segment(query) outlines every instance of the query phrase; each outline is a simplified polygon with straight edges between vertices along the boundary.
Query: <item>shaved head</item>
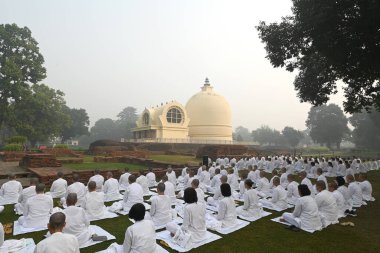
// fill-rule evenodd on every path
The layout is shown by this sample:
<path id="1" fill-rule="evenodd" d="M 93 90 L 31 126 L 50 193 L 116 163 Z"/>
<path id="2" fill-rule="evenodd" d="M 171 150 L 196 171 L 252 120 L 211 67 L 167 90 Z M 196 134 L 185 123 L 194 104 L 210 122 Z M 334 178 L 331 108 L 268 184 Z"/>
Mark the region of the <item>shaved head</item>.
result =
<path id="1" fill-rule="evenodd" d="M 65 225 L 65 221 L 66 217 L 64 213 L 60 212 L 57 212 L 53 214 L 50 216 L 48 227 L 49 225 L 49 229 L 56 229 L 63 228 Z"/>
<path id="2" fill-rule="evenodd" d="M 66 199 L 66 202 L 67 206 L 72 206 L 76 204 L 77 202 L 77 194 L 75 193 L 69 193 Z"/>

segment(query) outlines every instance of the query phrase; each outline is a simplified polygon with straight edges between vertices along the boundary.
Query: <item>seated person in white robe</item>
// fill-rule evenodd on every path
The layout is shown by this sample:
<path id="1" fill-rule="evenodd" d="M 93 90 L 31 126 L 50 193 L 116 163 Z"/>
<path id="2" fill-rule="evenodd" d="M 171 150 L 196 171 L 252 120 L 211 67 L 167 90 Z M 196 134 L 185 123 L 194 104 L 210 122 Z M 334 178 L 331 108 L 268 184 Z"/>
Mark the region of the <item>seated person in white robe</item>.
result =
<path id="1" fill-rule="evenodd" d="M 138 177 L 136 179 L 136 183 L 140 184 L 143 190 L 144 195 L 145 194 L 149 194 L 149 183 L 147 177 L 145 175 L 143 170 L 140 170 L 138 174 Z"/>
<path id="2" fill-rule="evenodd" d="M 3 202 L 11 204 L 19 202 L 18 201 L 19 196 L 22 192 L 23 188 L 20 182 L 16 180 L 16 176 L 17 175 L 13 174 L 8 175 L 9 181 L 3 184 L 0 189 L 0 201 Z"/>
<path id="3" fill-rule="evenodd" d="M 267 200 L 265 199 L 261 199 L 260 202 L 261 203 L 265 206 L 276 209 L 286 209 L 288 205 L 287 202 L 287 191 L 281 186 L 279 177 L 275 177 L 273 180 L 273 184 L 274 188 L 272 192 L 272 198 Z"/>
<path id="4" fill-rule="evenodd" d="M 24 227 L 32 228 L 36 228 L 45 227 L 49 220 L 49 217 L 53 210 L 53 200 L 50 195 L 44 194 L 45 186 L 42 182 L 36 185 L 36 195 L 28 199 L 25 206 L 23 214 L 18 220 L 20 225 Z"/>
<path id="5" fill-rule="evenodd" d="M 157 186 L 157 191 L 158 195 L 151 197 L 151 202 L 150 217 L 155 225 L 156 226 L 166 225 L 169 222 L 173 220 L 173 215 L 175 211 L 171 208 L 171 204 L 172 202 L 170 197 L 164 194 L 165 188 L 165 184 L 160 182 Z"/>
<path id="6" fill-rule="evenodd" d="M 286 168 L 282 168 L 281 170 L 280 183 L 283 188 L 286 189 L 288 184 L 289 184 L 287 177 L 288 179 L 288 173 L 286 172 Z"/>
<path id="7" fill-rule="evenodd" d="M 143 189 L 140 184 L 136 183 L 136 176 L 134 175 L 130 175 L 129 180 L 129 186 L 126 190 L 124 194 L 123 201 L 123 210 L 127 212 L 129 212 L 130 209 L 134 204 L 139 203 L 143 203 Z"/>
<path id="8" fill-rule="evenodd" d="M 123 251 L 121 252 L 128 253 L 147 252 L 158 253 L 159 251 L 156 242 L 156 236 L 154 223 L 148 219 L 144 219 L 146 212 L 145 206 L 141 203 L 135 203 L 130 209 L 128 214 L 129 218 L 135 220 L 135 223 L 127 228 L 123 245 Z"/>
<path id="9" fill-rule="evenodd" d="M 0 223 L 0 247 L 3 245 L 4 241 L 4 233 L 5 235 L 3 225 Z"/>
<path id="10" fill-rule="evenodd" d="M 345 179 L 341 176 L 337 176 L 335 182 L 337 183 L 338 187 L 338 189 L 337 189 L 343 196 L 345 201 L 344 204 L 346 208 L 345 213 L 346 215 L 355 216 L 356 216 L 356 212 L 352 207 L 352 199 L 349 194 L 348 188 L 345 185 Z"/>
<path id="11" fill-rule="evenodd" d="M 170 197 L 172 201 L 172 202 L 176 202 L 175 186 L 169 181 L 168 182 L 168 178 L 165 174 L 162 178 L 162 181 L 165 185 L 165 190 L 164 194 Z"/>
<path id="12" fill-rule="evenodd" d="M 146 177 L 148 181 L 148 187 L 153 187 L 157 185 L 156 178 L 156 176 L 154 172 L 153 173 L 153 168 L 149 168 L 149 172 L 146 175 Z"/>
<path id="13" fill-rule="evenodd" d="M 66 199 L 67 208 L 63 212 L 66 216 L 66 224 L 63 230 L 64 233 L 71 234 L 75 236 L 78 240 L 79 246 L 83 245 L 90 239 L 92 235 L 89 229 L 90 222 L 83 208 L 75 206 L 77 201 L 77 197 L 76 193 L 69 193 Z"/>
<path id="14" fill-rule="evenodd" d="M 107 180 L 104 182 L 103 191 L 105 195 L 105 201 L 112 201 L 117 200 L 120 198 L 119 185 L 118 180 L 114 178 L 113 177 L 113 173 L 111 172 L 107 172 Z"/>
<path id="15" fill-rule="evenodd" d="M 233 198 L 232 197 L 231 189 L 230 185 L 226 183 L 222 183 L 220 187 L 223 198 L 219 202 L 218 209 L 218 213 L 216 217 L 217 220 L 221 223 L 221 227 L 223 228 L 232 226 L 236 224 L 237 222 L 237 215 L 235 203 Z"/>
<path id="16" fill-rule="evenodd" d="M 336 201 L 332 193 L 327 190 L 326 191 L 326 186 L 324 181 L 321 180 L 316 182 L 316 188 L 318 193 L 316 194 L 315 199 L 317 204 L 323 227 L 326 227 L 331 224 L 335 224 L 338 223 L 338 211 Z"/>
<path id="17" fill-rule="evenodd" d="M 73 177 L 73 183 L 67 187 L 67 194 L 74 193 L 77 195 L 77 199 L 76 206 L 83 206 L 85 201 L 85 197 L 87 192 L 87 189 L 85 185 L 79 181 L 80 178 L 78 174 L 74 172 Z"/>
<path id="18" fill-rule="evenodd" d="M 317 181 L 324 181 L 327 186 L 327 180 L 325 176 L 324 177 L 323 172 L 321 168 L 317 168 Z"/>
<path id="19" fill-rule="evenodd" d="M 208 189 L 209 192 L 213 192 L 217 189 L 219 189 L 220 183 L 221 185 L 220 179 L 222 175 L 220 173 L 220 169 L 216 168 L 218 169 L 215 169 L 215 174 L 211 181 L 210 187 Z"/>
<path id="20" fill-rule="evenodd" d="M 258 191 L 258 195 L 261 197 L 268 197 L 270 194 L 270 186 L 269 181 L 265 176 L 265 171 L 260 171 L 260 178 L 257 182 L 257 186 L 256 190 Z"/>
<path id="21" fill-rule="evenodd" d="M 211 182 L 210 175 L 209 171 L 207 171 L 207 167 L 205 166 L 206 165 L 202 166 L 202 171 L 199 177 L 200 183 L 206 186 L 210 186 Z"/>
<path id="22" fill-rule="evenodd" d="M 310 179 L 306 177 L 308 176 L 307 175 L 306 171 L 301 171 L 299 174 L 300 180 L 301 178 L 301 183 L 299 184 L 302 184 L 307 185 L 311 193 L 310 197 L 311 196 L 313 197 L 315 196 L 314 189 L 314 188 Z"/>
<path id="23" fill-rule="evenodd" d="M 220 189 L 220 185 L 219 188 L 216 189 L 213 196 L 207 198 L 207 204 L 213 206 L 218 207 L 219 205 L 220 200 L 224 199 Z M 227 183 L 227 176 L 221 176 L 220 179 L 221 184 L 226 183 Z"/>
<path id="24" fill-rule="evenodd" d="M 89 219 L 92 220 L 101 218 L 104 214 L 106 208 L 104 204 L 104 193 L 102 192 L 98 192 L 96 191 L 97 187 L 96 182 L 92 181 L 91 180 L 88 184 L 88 193 L 86 194 L 85 201 L 83 207 Z"/>
<path id="25" fill-rule="evenodd" d="M 57 175 L 58 179 L 53 182 L 50 188 L 50 194 L 52 197 L 53 198 L 61 198 L 66 197 L 67 187 L 67 182 L 64 178 L 63 180 L 63 174 L 62 172 L 58 172 Z"/>
<path id="26" fill-rule="evenodd" d="M 166 176 L 168 177 L 168 181 L 171 182 L 175 187 L 177 182 L 177 180 L 176 175 L 171 166 L 170 164 L 167 169 Z"/>
<path id="27" fill-rule="evenodd" d="M 186 183 L 185 188 L 191 187 L 192 180 L 197 179 L 198 179 L 197 174 L 196 176 L 195 171 L 190 169 L 189 172 L 189 177 L 187 181 L 187 185 Z"/>
<path id="28" fill-rule="evenodd" d="M 15 210 L 17 214 L 23 214 L 23 211 L 25 207 L 27 200 L 31 197 L 35 196 L 36 194 L 36 184 L 38 183 L 38 179 L 36 178 L 31 178 L 30 181 L 30 186 L 22 190 L 21 194 L 19 196 L 18 202 L 15 206 Z"/>
<path id="29" fill-rule="evenodd" d="M 130 177 L 131 173 L 129 173 L 129 168 L 125 168 L 125 173 L 120 176 L 119 181 L 120 189 L 125 190 L 129 185 L 129 175 Z"/>
<path id="30" fill-rule="evenodd" d="M 193 243 L 197 243 L 204 240 L 207 234 L 205 217 L 206 215 L 206 210 L 205 205 L 198 202 L 197 195 L 195 189 L 191 188 L 187 188 L 184 192 L 184 198 L 185 204 L 184 208 L 183 223 L 181 226 L 178 225 L 173 222 L 167 224 L 166 228 L 171 234 L 173 241 L 177 243 L 181 246 L 185 248 L 191 248 Z"/>
<path id="31" fill-rule="evenodd" d="M 336 177 L 336 170 L 333 165 L 332 162 L 329 161 L 328 164 L 326 176 L 329 177 Z"/>
<path id="32" fill-rule="evenodd" d="M 259 203 L 259 199 L 257 191 L 254 189 L 252 189 L 253 183 L 250 179 L 246 179 L 244 182 L 246 190 L 243 196 L 244 200 L 244 205 L 242 206 L 237 207 L 236 211 L 238 215 L 241 215 L 245 217 L 260 217 L 262 211 L 262 207 Z"/>
<path id="33" fill-rule="evenodd" d="M 345 216 L 345 212 L 347 209 L 347 207 L 345 205 L 345 201 L 344 197 L 341 192 L 337 190 L 338 188 L 338 184 L 337 186 L 336 182 L 330 182 L 328 185 L 328 189 L 332 194 L 335 199 L 337 207 L 338 214 L 338 218 L 344 217 Z"/>
<path id="34" fill-rule="evenodd" d="M 245 191 L 246 193 L 245 180 L 246 180 L 248 176 L 248 172 L 246 171 L 242 171 L 241 176 L 241 181 L 239 183 L 239 198 L 242 199 L 244 195 Z M 251 181 L 253 184 L 252 180 Z"/>
<path id="35" fill-rule="evenodd" d="M 278 176 L 278 172 L 275 168 L 272 172 L 272 176 L 269 182 L 270 189 L 273 190 L 274 186 L 273 183 L 273 179 L 276 177 L 281 178 Z"/>
<path id="36" fill-rule="evenodd" d="M 73 235 L 65 233 L 62 233 L 66 223 L 65 222 L 66 218 L 64 213 L 60 212 L 56 212 L 50 217 L 48 225 L 48 229 L 51 235 L 45 239 L 39 242 L 36 247 L 34 253 L 52 253 L 52 252 L 56 253 L 60 252 L 69 253 L 80 253 L 79 248 L 79 244 L 77 238 Z"/>
<path id="37" fill-rule="evenodd" d="M 237 174 L 235 174 L 233 169 L 229 169 L 228 172 L 227 179 L 228 177 L 227 182 L 230 186 L 232 191 L 237 191 L 239 188 L 238 176 L 235 175 Z"/>
<path id="38" fill-rule="evenodd" d="M 288 174 L 287 180 L 289 183 L 287 186 L 287 200 L 289 204 L 293 204 L 294 205 L 299 197 L 298 184 L 299 186 L 298 182 L 294 181 L 294 175 L 292 174 Z"/>
<path id="39" fill-rule="evenodd" d="M 100 170 L 98 169 L 97 168 L 94 172 L 94 176 L 90 177 L 90 178 L 88 183 L 92 181 L 96 183 L 96 190 L 97 192 L 101 192 L 103 190 L 104 178 L 101 174 L 100 176 Z"/>
<path id="40" fill-rule="evenodd" d="M 349 196 L 352 200 L 352 203 L 353 207 L 360 207 L 363 203 L 363 197 L 361 188 L 357 182 L 355 181 L 353 176 L 351 175 L 347 175 L 346 177 L 346 181 L 348 184 L 348 190 Z"/>
<path id="41" fill-rule="evenodd" d="M 367 180 L 367 175 L 362 173 L 363 174 L 360 174 L 358 179 L 360 188 L 361 188 L 362 192 L 363 200 L 366 201 L 375 201 L 375 199 L 372 195 L 372 187 L 371 183 Z"/>
<path id="42" fill-rule="evenodd" d="M 346 176 L 346 167 L 342 160 L 339 160 L 337 170 L 336 172 L 337 176 Z"/>
<path id="43" fill-rule="evenodd" d="M 322 225 L 321 220 L 319 213 L 317 204 L 314 198 L 311 197 L 309 188 L 305 185 L 300 184 L 298 187 L 300 197 L 297 201 L 293 213 L 289 213 L 287 212 L 283 213 L 281 220 L 289 223 L 293 226 L 302 229 L 306 231 L 313 232 L 322 229 Z"/>
<path id="44" fill-rule="evenodd" d="M 205 196 L 205 195 L 202 189 L 200 188 L 199 187 L 199 181 L 198 179 L 194 179 L 193 181 L 192 179 L 191 187 L 195 189 L 197 194 L 198 202 L 198 203 L 202 203 L 202 204 L 206 205 Z"/>
<path id="45" fill-rule="evenodd" d="M 227 166 L 225 167 L 223 164 L 220 168 L 220 173 L 222 176 L 225 175 L 227 176 L 228 174 L 227 169 L 226 171 L 226 167 L 229 167 Z"/>

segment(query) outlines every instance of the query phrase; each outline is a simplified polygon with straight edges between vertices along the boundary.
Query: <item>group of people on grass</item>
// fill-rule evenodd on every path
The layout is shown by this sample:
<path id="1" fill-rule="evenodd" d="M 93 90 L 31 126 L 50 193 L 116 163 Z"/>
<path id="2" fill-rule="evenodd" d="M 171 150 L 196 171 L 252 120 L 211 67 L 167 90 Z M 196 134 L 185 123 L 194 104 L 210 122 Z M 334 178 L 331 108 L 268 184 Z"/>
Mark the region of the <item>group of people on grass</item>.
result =
<path id="1" fill-rule="evenodd" d="M 29 228 L 39 228 L 48 226 L 50 236 L 38 244 L 35 252 L 59 252 L 61 246 L 64 252 L 79 252 L 79 247 L 91 239 L 93 234 L 89 227 L 91 220 L 101 219 L 107 210 L 122 211 L 128 214 L 135 222 L 125 233 L 124 243 L 120 248 L 121 252 L 154 252 L 158 250 L 156 243 L 155 230 L 158 226 L 163 226 L 171 233 L 173 242 L 187 249 L 193 244 L 204 240 L 207 228 L 215 229 L 233 227 L 238 221 L 237 217 L 260 217 L 263 207 L 279 211 L 294 206 L 294 211 L 290 213 L 286 212 L 282 214 L 282 221 L 289 223 L 292 229 L 297 228 L 312 232 L 337 223 L 339 218 L 349 215 L 356 216 L 355 209 L 373 200 L 371 183 L 366 178 L 366 172 L 380 168 L 380 161 L 370 160 L 361 162 L 357 157 L 352 160 L 340 158 L 325 159 L 311 158 L 306 159 L 282 156 L 275 157 L 240 159 L 219 158 L 208 166 L 203 165 L 197 169 L 182 168 L 178 176 L 170 166 L 165 174 L 158 183 L 155 174 L 151 168 L 145 176 L 144 170 L 136 174 L 125 171 L 118 180 L 114 178 L 112 173 L 108 172 L 105 179 L 97 169 L 86 185 L 80 182 L 79 174 L 73 174 L 70 186 L 59 171 L 56 179 L 52 184 L 49 192 L 45 194 L 45 185 L 32 178 L 29 187 L 24 189 L 12 174 L 9 180 L 0 187 L 0 199 L 1 203 L 15 203 L 15 212 L 20 215 L 18 222 L 21 226 Z M 156 187 L 156 194 L 149 199 L 151 206 L 148 212 L 144 203 L 144 196 L 150 195 L 152 187 Z M 58 198 L 64 209 L 54 210 L 53 198 Z M 4 240 L 4 229 L 0 223 L 0 247 Z M 122 200 L 106 208 L 105 201 Z M 181 226 L 176 220 L 179 214 L 183 219 Z M 210 214 L 207 209 L 216 210 L 217 214 Z M 236 201 L 242 201 L 243 205 L 236 207 Z M 179 202 L 179 198 L 183 198 L 184 203 Z M 5 208 L 0 205 L 0 212 Z M 205 193 L 213 196 L 206 197 Z"/>

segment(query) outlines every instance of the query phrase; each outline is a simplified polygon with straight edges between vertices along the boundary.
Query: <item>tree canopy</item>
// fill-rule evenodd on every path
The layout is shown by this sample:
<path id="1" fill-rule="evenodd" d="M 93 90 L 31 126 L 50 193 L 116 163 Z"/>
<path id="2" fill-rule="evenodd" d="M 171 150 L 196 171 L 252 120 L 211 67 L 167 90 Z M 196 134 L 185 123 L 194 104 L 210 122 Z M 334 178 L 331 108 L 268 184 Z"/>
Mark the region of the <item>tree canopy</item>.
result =
<path id="1" fill-rule="evenodd" d="M 70 122 L 66 127 L 62 129 L 61 136 L 61 142 L 63 143 L 67 140 L 73 137 L 84 135 L 89 133 L 88 128 L 90 123 L 88 114 L 87 114 L 86 110 L 81 108 L 81 109 L 70 108 L 66 106 L 67 107 L 63 110 L 69 115 L 70 119 Z"/>
<path id="2" fill-rule="evenodd" d="M 337 80 L 345 82 L 344 93 L 345 97 L 344 108 L 348 113 L 360 112 L 363 108 L 369 110 L 373 108 L 380 111 L 380 56 L 380 1 L 368 0 L 339 0 L 335 1 L 325 0 L 318 1 L 312 0 L 293 1 L 292 16 L 282 17 L 281 22 L 268 24 L 262 21 L 257 28 L 259 32 L 259 36 L 266 45 L 267 57 L 274 67 L 284 67 L 289 71 L 298 70 L 298 74 L 293 82 L 301 102 L 309 102 L 317 107 L 329 101 L 329 95 L 337 93 Z"/>
<path id="3" fill-rule="evenodd" d="M 360 113 L 356 113 L 351 116 L 349 120 L 354 129 L 352 133 L 352 140 L 357 147 L 361 147 L 380 150 L 380 112 L 376 112 L 368 113 L 364 110 Z"/>
<path id="4" fill-rule="evenodd" d="M 314 142 L 324 145 L 327 145 L 327 147 L 331 148 L 332 144 L 336 144 L 338 148 L 340 148 L 340 144 L 345 136 L 349 133 L 348 120 L 339 106 L 335 104 L 330 104 L 311 108 L 308 114 L 308 117 L 306 123 L 307 127 L 310 129 L 310 135 Z"/>
<path id="5" fill-rule="evenodd" d="M 283 137 L 279 131 L 274 129 L 272 129 L 268 126 L 265 125 L 253 131 L 252 132 L 252 136 L 254 141 L 259 142 L 262 146 L 263 144 L 274 145 L 280 145 L 284 143 L 284 141 Z"/>
<path id="6" fill-rule="evenodd" d="M 282 130 L 282 134 L 288 144 L 293 148 L 297 146 L 304 137 L 303 133 L 291 127 L 287 126 Z"/>

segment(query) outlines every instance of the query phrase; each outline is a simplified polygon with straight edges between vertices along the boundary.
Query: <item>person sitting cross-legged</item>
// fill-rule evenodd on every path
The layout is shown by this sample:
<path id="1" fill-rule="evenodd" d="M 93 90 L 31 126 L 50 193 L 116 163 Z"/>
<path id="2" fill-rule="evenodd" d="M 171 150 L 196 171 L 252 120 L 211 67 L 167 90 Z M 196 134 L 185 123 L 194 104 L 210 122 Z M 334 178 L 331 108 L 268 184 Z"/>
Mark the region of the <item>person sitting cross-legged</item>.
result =
<path id="1" fill-rule="evenodd" d="M 338 211 L 336 201 L 332 193 L 327 190 L 326 191 L 326 186 L 324 181 L 321 180 L 316 182 L 317 195 L 315 196 L 315 200 L 317 204 L 323 227 L 326 227 L 331 224 L 335 224 L 338 223 Z"/>
<path id="2" fill-rule="evenodd" d="M 65 175 L 61 172 L 58 172 L 57 174 L 57 178 L 52 184 L 50 190 L 50 194 L 52 197 L 53 198 L 61 198 L 66 197 L 67 187 L 68 187 L 67 182 L 63 177 Z"/>
<path id="3" fill-rule="evenodd" d="M 97 186 L 96 182 L 92 181 L 91 180 L 88 184 L 88 193 L 86 194 L 85 201 L 83 207 L 90 220 L 98 219 L 102 217 L 104 214 L 106 207 L 105 209 L 104 200 L 104 193 L 102 192 L 96 192 Z"/>
<path id="4" fill-rule="evenodd" d="M 262 211 L 262 207 L 259 203 L 259 199 L 257 191 L 254 189 L 252 189 L 253 183 L 250 179 L 246 179 L 244 182 L 246 190 L 243 196 L 244 200 L 244 205 L 242 206 L 237 207 L 237 210 L 236 210 L 238 214 L 247 217 L 260 217 Z"/>
<path id="5" fill-rule="evenodd" d="M 123 210 L 128 213 L 130 209 L 134 204 L 139 203 L 143 203 L 143 189 L 140 184 L 136 183 L 136 176 L 134 175 L 130 175 L 129 178 L 129 185 L 124 194 L 123 199 Z"/>
<path id="6" fill-rule="evenodd" d="M 171 208 L 171 204 L 172 202 L 170 197 L 164 194 L 165 190 L 165 184 L 160 182 L 157 186 L 157 191 L 158 195 L 151 197 L 151 200 L 150 219 L 152 219 L 155 225 L 158 226 L 165 225 L 169 222 L 173 220 L 174 213 L 175 211 Z"/>
<path id="7" fill-rule="evenodd" d="M 104 183 L 103 189 L 105 196 L 105 201 L 111 201 L 118 200 L 120 196 L 119 187 L 119 183 L 117 179 L 113 178 L 113 173 L 111 172 L 107 172 L 107 179 Z"/>
<path id="8" fill-rule="evenodd" d="M 221 228 L 233 226 L 237 223 L 237 215 L 235 203 L 233 198 L 232 197 L 231 189 L 230 185 L 226 183 L 222 183 L 220 187 L 223 198 L 219 201 L 218 212 L 216 218 L 221 224 Z"/>

